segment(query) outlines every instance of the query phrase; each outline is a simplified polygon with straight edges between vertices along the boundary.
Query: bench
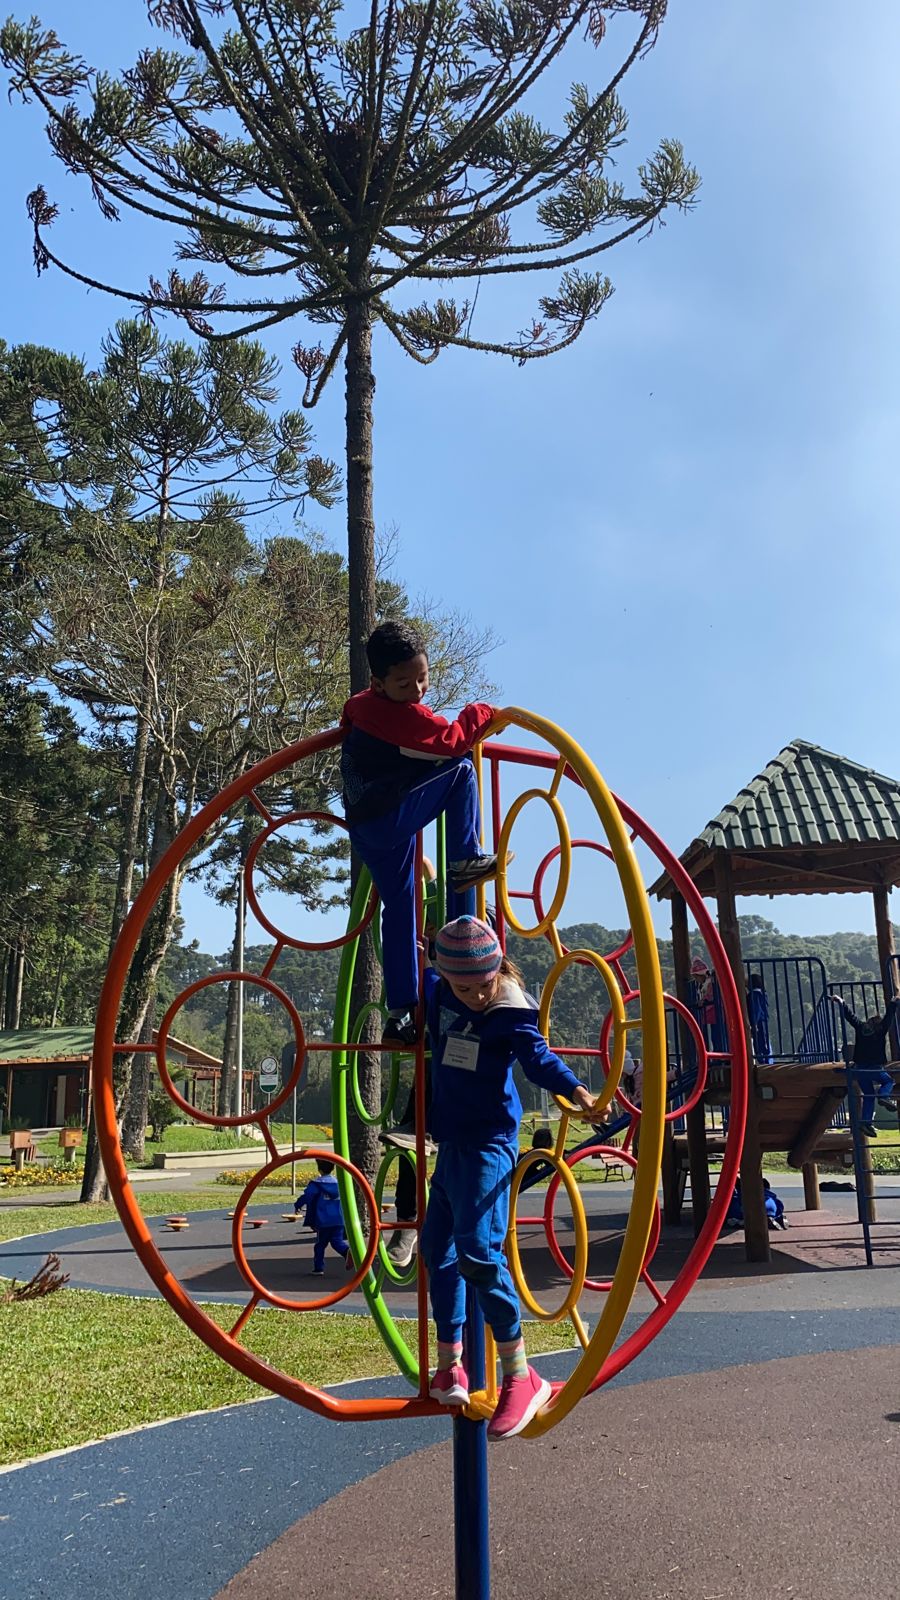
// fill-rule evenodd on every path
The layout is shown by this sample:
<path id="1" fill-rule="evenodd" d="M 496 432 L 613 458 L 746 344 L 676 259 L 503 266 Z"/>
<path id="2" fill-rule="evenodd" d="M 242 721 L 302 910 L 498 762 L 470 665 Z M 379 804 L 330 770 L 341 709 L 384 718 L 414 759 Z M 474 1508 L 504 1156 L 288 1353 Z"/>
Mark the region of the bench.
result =
<path id="1" fill-rule="evenodd" d="M 600 1162 L 603 1170 L 603 1181 L 607 1182 L 612 1177 L 619 1177 L 624 1183 L 626 1176 L 625 1163 L 603 1152 L 597 1152 L 591 1159 L 596 1162 Z"/>

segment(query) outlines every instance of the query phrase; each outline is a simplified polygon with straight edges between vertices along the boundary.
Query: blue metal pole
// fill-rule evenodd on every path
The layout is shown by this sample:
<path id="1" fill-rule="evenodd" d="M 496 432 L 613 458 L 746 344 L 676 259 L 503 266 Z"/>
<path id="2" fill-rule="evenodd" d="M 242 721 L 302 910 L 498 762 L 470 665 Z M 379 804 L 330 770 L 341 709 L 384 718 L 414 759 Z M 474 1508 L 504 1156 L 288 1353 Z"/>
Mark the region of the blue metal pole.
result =
<path id="1" fill-rule="evenodd" d="M 470 1421 L 460 1413 L 454 1417 L 453 1439 L 456 1600 L 490 1600 L 489 1522 L 487 1448 L 487 1422 Z M 471 1390 L 482 1389 L 485 1384 L 485 1342 L 483 1318 L 473 1290 L 466 1285 L 466 1321 L 463 1344 L 465 1365 Z"/>

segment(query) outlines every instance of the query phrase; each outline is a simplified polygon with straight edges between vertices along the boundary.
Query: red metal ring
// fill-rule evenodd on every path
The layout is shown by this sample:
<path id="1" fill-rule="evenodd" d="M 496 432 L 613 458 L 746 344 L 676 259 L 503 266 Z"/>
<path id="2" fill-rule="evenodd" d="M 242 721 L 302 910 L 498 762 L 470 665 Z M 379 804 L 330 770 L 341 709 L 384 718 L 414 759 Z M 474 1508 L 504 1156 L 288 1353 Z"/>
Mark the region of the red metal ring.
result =
<path id="1" fill-rule="evenodd" d="M 158 1030 L 155 1053 L 159 1076 L 171 1099 L 194 1120 L 214 1126 L 234 1126 L 264 1122 L 290 1098 L 302 1074 L 306 1051 L 304 1030 L 300 1016 L 289 996 L 268 978 L 246 973 L 216 972 L 197 980 L 180 993 L 168 1008 Z M 248 982 L 264 988 L 283 1004 L 293 1027 L 296 1047 L 294 1069 L 279 1095 L 258 1111 L 239 1116 L 225 1116 L 203 1112 L 186 1101 L 173 1085 L 166 1060 L 166 1046 L 172 1019 L 192 995 L 213 984 L 234 981 Z"/>
<path id="2" fill-rule="evenodd" d="M 257 920 L 280 944 L 307 951 L 324 951 L 342 947 L 356 939 L 368 926 L 374 915 L 378 898 L 374 884 L 364 917 L 359 924 L 338 938 L 320 943 L 304 941 L 282 931 L 263 911 L 260 905 L 253 879 L 254 869 L 259 852 L 271 836 L 281 828 L 298 821 L 317 821 L 348 829 L 346 820 L 330 813 L 315 811 L 297 811 L 274 819 L 254 840 L 247 854 L 245 877 L 246 898 Z"/>
<path id="3" fill-rule="evenodd" d="M 678 1120 L 699 1103 L 705 1091 L 708 1069 L 708 1050 L 697 1020 L 687 1006 L 677 997 L 664 993 L 664 1004 L 672 1008 L 683 1020 L 691 1033 L 698 1056 L 697 1078 L 691 1094 L 686 1101 L 665 1114 L 665 1120 L 670 1123 Z M 609 1037 L 612 1027 L 612 1012 L 607 1012 L 602 1025 L 599 1044 L 601 1065 L 606 1076 L 609 1070 Z M 633 1117 L 641 1118 L 641 1108 L 632 1103 L 620 1087 L 616 1092 L 616 1097 Z M 622 997 L 626 1005 L 641 998 L 639 990 L 629 990 Z"/>
<path id="4" fill-rule="evenodd" d="M 544 1206 L 543 1223 L 549 1249 L 556 1263 L 571 1281 L 574 1271 L 563 1253 L 556 1236 L 553 1209 L 561 1179 L 555 1171 L 549 1185 Z M 637 1158 L 617 1146 L 598 1144 L 580 1150 L 573 1151 L 565 1157 L 565 1164 L 571 1169 L 581 1161 L 600 1153 L 608 1154 L 619 1161 L 623 1161 L 634 1171 L 637 1165 Z M 642 1269 L 645 1273 L 657 1249 L 661 1233 L 661 1210 L 657 1199 L 650 1235 Z M 585 1287 L 596 1292 L 609 1292 L 613 1280 L 597 1280 L 585 1277 Z"/>
<path id="5" fill-rule="evenodd" d="M 332 1151 L 305 1147 L 276 1157 L 256 1173 L 245 1188 L 235 1208 L 232 1225 L 232 1241 L 235 1260 L 242 1275 L 255 1294 L 277 1308 L 292 1311 L 319 1311 L 336 1304 L 357 1288 L 373 1264 L 379 1240 L 379 1219 L 374 1194 L 363 1174 L 348 1160 Z M 243 1246 L 242 1231 L 244 1213 L 253 1193 L 266 1178 L 283 1166 L 293 1161 L 324 1159 L 346 1170 L 362 1190 L 370 1216 L 369 1238 L 366 1254 L 360 1266 L 337 1292 L 311 1300 L 294 1300 L 268 1290 L 250 1268 Z"/>
<path id="6" fill-rule="evenodd" d="M 545 913 L 542 895 L 543 880 L 550 865 L 561 853 L 561 847 L 557 844 L 545 856 L 536 869 L 531 895 L 538 924 L 543 920 Z M 596 841 L 588 839 L 576 839 L 571 841 L 571 849 L 582 848 L 593 849 L 610 860 L 614 859 L 609 848 Z M 622 944 L 614 951 L 603 958 L 611 965 L 619 960 L 633 948 L 633 935 L 629 932 Z M 563 953 L 568 955 L 569 949 L 560 942 Z M 588 966 L 587 962 L 578 962 L 577 965 Z M 549 941 L 549 931 L 545 936 Z"/>

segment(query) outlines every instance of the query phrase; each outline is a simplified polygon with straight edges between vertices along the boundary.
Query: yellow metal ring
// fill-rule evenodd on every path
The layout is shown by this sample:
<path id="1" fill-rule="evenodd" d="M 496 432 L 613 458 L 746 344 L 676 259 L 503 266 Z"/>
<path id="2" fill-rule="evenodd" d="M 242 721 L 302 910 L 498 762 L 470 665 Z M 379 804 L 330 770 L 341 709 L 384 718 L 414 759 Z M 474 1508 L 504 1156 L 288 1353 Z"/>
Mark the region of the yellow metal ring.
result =
<path id="1" fill-rule="evenodd" d="M 510 1192 L 510 1218 L 506 1244 L 507 1259 L 517 1291 L 533 1316 L 544 1322 L 555 1323 L 572 1314 L 582 1291 L 587 1271 L 588 1251 L 587 1225 L 583 1202 L 574 1175 L 561 1156 L 550 1150 L 529 1151 L 520 1159 L 514 1172 Z M 572 1279 L 564 1300 L 558 1309 L 548 1311 L 532 1295 L 522 1269 L 516 1229 L 516 1205 L 523 1177 L 529 1167 L 542 1162 L 552 1164 L 562 1181 L 571 1205 L 575 1230 L 575 1256 Z"/>
<path id="2" fill-rule="evenodd" d="M 540 1436 L 564 1418 L 582 1398 L 602 1368 L 615 1343 L 640 1278 L 656 1204 L 662 1153 L 665 1106 L 665 1015 L 658 952 L 646 894 L 632 845 L 615 800 L 593 764 L 573 738 L 547 719 L 515 707 L 504 708 L 492 733 L 511 724 L 531 733 L 557 751 L 561 761 L 583 787 L 595 809 L 608 842 L 622 886 L 633 939 L 638 988 L 640 992 L 643 1062 L 641 1138 L 630 1211 L 613 1283 L 586 1349 L 564 1386 L 523 1431 L 524 1436 Z M 501 874 L 497 888 L 505 916 L 509 910 Z M 511 825 L 508 817 L 505 832 L 508 837 Z"/>
<path id="3" fill-rule="evenodd" d="M 564 809 L 555 792 L 538 789 L 533 789 L 525 792 L 514 801 L 503 823 L 497 848 L 499 865 L 496 884 L 498 900 L 506 923 L 519 936 L 529 939 L 543 936 L 556 921 L 562 910 L 568 891 L 571 872 L 571 841 Z M 551 906 L 537 925 L 528 929 L 519 922 L 511 908 L 507 887 L 505 864 L 507 860 L 509 843 L 515 822 L 527 803 L 535 798 L 545 801 L 553 813 L 557 826 L 560 850 L 558 883 Z"/>
<path id="4" fill-rule="evenodd" d="M 549 1043 L 549 1024 L 552 999 L 558 982 L 567 967 L 578 962 L 586 962 L 594 966 L 603 979 L 607 992 L 613 1019 L 613 1042 L 610 1069 L 603 1088 L 595 1103 L 594 1110 L 599 1116 L 610 1104 L 619 1086 L 624 1065 L 627 1027 L 626 1011 L 621 989 L 609 964 L 602 956 L 589 949 L 576 949 L 568 952 L 559 958 L 545 980 L 541 993 L 539 1028 Z M 561 1109 L 571 1114 L 581 1115 L 579 1109 L 572 1106 L 563 1096 L 555 1095 Z"/>

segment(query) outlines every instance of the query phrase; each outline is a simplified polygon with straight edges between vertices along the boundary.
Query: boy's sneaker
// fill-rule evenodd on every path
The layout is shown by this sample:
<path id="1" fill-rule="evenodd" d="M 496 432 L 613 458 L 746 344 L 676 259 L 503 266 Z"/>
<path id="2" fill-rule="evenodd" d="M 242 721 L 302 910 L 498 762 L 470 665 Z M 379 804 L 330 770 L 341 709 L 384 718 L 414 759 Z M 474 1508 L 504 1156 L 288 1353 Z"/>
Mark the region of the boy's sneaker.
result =
<path id="1" fill-rule="evenodd" d="M 896 1113 L 898 1109 L 897 1103 L 895 1100 L 885 1097 L 879 1097 L 878 1102 L 881 1107 L 894 1113 Z"/>
<path id="2" fill-rule="evenodd" d="M 529 1366 L 525 1377 L 504 1377 L 499 1399 L 487 1431 L 488 1439 L 493 1442 L 514 1436 L 520 1433 L 552 1395 L 551 1385 L 544 1380 Z"/>
<path id="3" fill-rule="evenodd" d="M 492 880 L 497 876 L 499 864 L 497 854 L 485 854 L 480 856 L 454 862 L 449 864 L 449 874 L 451 887 L 456 893 Z M 508 851 L 506 862 L 507 868 L 514 858 L 514 854 Z"/>
<path id="4" fill-rule="evenodd" d="M 317 1277 L 324 1277 L 325 1275 L 324 1269 L 320 1269 L 312 1268 L 309 1275 Z"/>
<path id="5" fill-rule="evenodd" d="M 416 1255 L 418 1241 L 417 1230 L 413 1228 L 398 1228 L 393 1233 L 387 1248 L 387 1253 L 393 1266 L 398 1269 L 405 1269 L 409 1267 Z"/>
<path id="6" fill-rule="evenodd" d="M 429 1390 L 429 1396 L 443 1405 L 452 1406 L 460 1406 L 468 1404 L 470 1398 L 467 1375 L 461 1364 L 455 1364 L 448 1369 L 436 1371 L 431 1380 Z"/>
<path id="7" fill-rule="evenodd" d="M 385 1022 L 381 1041 L 383 1045 L 389 1045 L 395 1048 L 412 1049 L 418 1042 L 418 1030 L 415 1018 L 407 1012 L 398 1016 L 388 1016 Z"/>
<path id="8" fill-rule="evenodd" d="M 877 1139 L 877 1131 L 874 1125 L 863 1123 L 861 1125 L 861 1129 L 864 1135 L 869 1139 Z"/>

